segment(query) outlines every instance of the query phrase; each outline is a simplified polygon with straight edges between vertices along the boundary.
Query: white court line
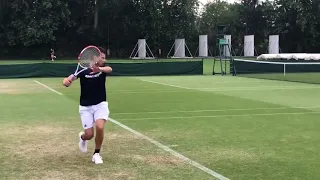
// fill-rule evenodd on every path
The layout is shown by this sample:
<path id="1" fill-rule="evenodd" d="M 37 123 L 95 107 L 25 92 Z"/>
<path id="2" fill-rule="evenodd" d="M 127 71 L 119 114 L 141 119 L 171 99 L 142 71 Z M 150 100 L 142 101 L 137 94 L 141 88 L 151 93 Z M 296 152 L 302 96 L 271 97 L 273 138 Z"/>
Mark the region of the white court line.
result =
<path id="1" fill-rule="evenodd" d="M 190 164 L 213 176 L 219 179 L 227 180 L 229 178 L 227 178 L 208 168 L 186 157 L 168 147 L 162 144 L 157 141 L 150 138 L 122 124 L 117 121 L 116 121 L 111 118 L 109 118 L 110 121 L 131 132 L 134 134 L 143 138 L 154 144 L 160 148 L 181 159 Z"/>
<path id="2" fill-rule="evenodd" d="M 141 90 L 135 90 L 121 89 L 117 90 L 119 89 L 110 89 L 112 90 L 108 89 L 108 93 L 111 92 L 140 92 L 155 91 L 159 91 L 159 89 L 145 89 L 145 88 Z M 172 89 L 170 88 L 166 89 L 160 91 L 172 91 Z"/>
<path id="3" fill-rule="evenodd" d="M 288 112 L 286 113 L 266 113 L 248 114 L 243 114 L 225 115 L 217 115 L 199 116 L 177 116 L 161 117 L 143 118 L 128 118 L 130 119 L 122 118 L 120 119 L 124 120 L 151 120 L 168 119 L 185 119 L 202 118 L 206 118 L 223 117 L 235 117 L 252 116 L 266 116 L 283 115 L 296 115 L 313 114 L 320 114 L 320 112 L 291 112 L 293 113 Z"/>
<path id="4" fill-rule="evenodd" d="M 60 95 L 64 95 L 63 94 L 55 90 L 40 82 L 36 80 L 33 81 L 48 89 Z"/>
<path id="5" fill-rule="evenodd" d="M 206 92 L 216 92 L 235 91 L 248 91 L 275 90 L 289 90 L 308 89 L 319 89 L 320 87 L 297 87 L 291 86 L 293 87 L 275 86 L 262 86 L 258 87 L 234 87 L 210 88 L 189 88 L 188 89 L 193 90 L 196 90 Z M 159 89 L 157 90 L 149 91 L 118 91 L 120 92 L 114 91 L 110 91 L 107 93 L 112 94 L 137 94 L 141 93 L 146 94 L 146 93 L 150 94 L 155 93 L 170 93 L 187 92 L 185 91 L 179 90 L 181 91 L 175 90 L 169 90 L 159 91 Z M 186 89 L 188 88 L 180 86 L 178 87 L 181 88 Z M 166 84 L 161 84 L 164 85 Z M 168 86 L 170 85 L 165 85 Z M 177 86 L 172 86 L 175 87 Z"/>
<path id="6" fill-rule="evenodd" d="M 315 109 L 320 108 L 320 107 L 315 106 L 313 107 L 284 107 L 266 108 L 255 108 L 231 109 L 211 109 L 203 110 L 194 110 L 176 111 L 157 111 L 133 112 L 116 112 L 112 114 L 120 115 L 124 115 L 129 114 L 127 115 L 134 114 L 159 114 L 176 113 L 183 113 L 187 112 L 191 113 L 204 112 L 221 112 L 238 111 L 244 111 L 261 110 L 276 110 L 293 109 Z"/>
<path id="7" fill-rule="evenodd" d="M 153 93 L 171 93 L 186 92 L 182 90 L 179 91 L 177 90 L 166 91 L 168 90 L 160 91 L 159 90 L 159 89 L 155 91 L 124 91 L 120 92 L 122 91 L 118 92 L 114 91 L 113 92 L 109 91 L 108 94 L 143 94 L 150 93 L 148 94 Z"/>
<path id="8" fill-rule="evenodd" d="M 178 147 L 180 145 L 174 144 L 172 145 L 167 145 L 170 147 Z"/>
<path id="9" fill-rule="evenodd" d="M 182 86 L 175 85 L 159 82 L 148 80 L 141 79 L 139 78 L 135 78 L 146 82 L 147 82 L 161 85 L 174 87 L 183 89 L 194 90 L 198 90 L 210 92 L 211 91 L 240 91 L 257 90 L 257 91 L 264 90 L 281 90 L 300 89 L 319 89 L 320 87 L 320 86 L 311 86 L 313 87 L 305 86 L 267 86 L 249 87 L 251 86 L 245 87 L 230 87 L 212 88 L 193 88 Z"/>
<path id="10" fill-rule="evenodd" d="M 215 91 L 235 91 L 258 90 L 282 90 L 299 89 L 319 89 L 320 87 L 320 86 L 315 86 L 311 87 L 307 86 L 261 86 L 253 87 L 247 86 L 249 87 L 233 87 L 211 88 L 192 88 L 195 90 Z"/>
<path id="11" fill-rule="evenodd" d="M 151 83 L 163 85 L 168 86 L 179 88 L 192 90 L 196 90 L 197 89 L 186 87 L 175 85 L 164 83 L 157 82 L 148 80 L 147 80 L 136 78 L 142 81 L 148 82 Z"/>
<path id="12" fill-rule="evenodd" d="M 139 136 L 142 138 L 147 140 L 158 147 L 181 159 L 193 166 L 221 180 L 229 180 L 228 178 L 196 162 L 188 158 L 177 152 L 166 146 L 155 140 L 144 135 L 117 121 L 111 118 L 109 118 L 110 121 L 138 136 Z M 41 85 L 54 92 L 60 95 L 64 95 L 63 94 L 41 83 L 37 81 L 34 81 Z"/>

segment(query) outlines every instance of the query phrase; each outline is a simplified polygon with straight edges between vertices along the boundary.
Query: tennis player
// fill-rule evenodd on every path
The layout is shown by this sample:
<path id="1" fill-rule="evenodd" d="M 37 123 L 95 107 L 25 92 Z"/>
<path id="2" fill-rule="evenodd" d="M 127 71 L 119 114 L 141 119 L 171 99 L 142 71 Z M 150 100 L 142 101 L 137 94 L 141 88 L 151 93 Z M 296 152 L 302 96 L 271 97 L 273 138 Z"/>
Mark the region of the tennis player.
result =
<path id="1" fill-rule="evenodd" d="M 51 59 L 51 61 L 55 61 L 53 60 L 57 57 L 54 55 L 54 50 L 52 49 L 50 49 L 51 51 L 50 55 Z"/>
<path id="2" fill-rule="evenodd" d="M 76 79 L 80 78 L 80 82 L 81 90 L 79 110 L 80 115 L 84 132 L 79 132 L 79 147 L 82 152 L 87 152 L 87 147 L 88 141 L 94 137 L 94 124 L 96 130 L 95 145 L 95 149 L 92 157 L 92 161 L 96 164 L 102 164 L 103 162 L 102 158 L 100 155 L 100 151 L 104 137 L 104 126 L 109 116 L 109 111 L 108 104 L 106 96 L 106 88 L 105 84 L 107 73 L 113 72 L 111 66 L 104 66 L 106 55 L 105 49 L 98 47 L 101 52 L 101 54 L 97 61 L 96 65 L 92 69 L 88 69 L 80 73 L 76 77 L 72 74 L 68 77 L 63 79 L 63 86 L 69 87 Z"/>

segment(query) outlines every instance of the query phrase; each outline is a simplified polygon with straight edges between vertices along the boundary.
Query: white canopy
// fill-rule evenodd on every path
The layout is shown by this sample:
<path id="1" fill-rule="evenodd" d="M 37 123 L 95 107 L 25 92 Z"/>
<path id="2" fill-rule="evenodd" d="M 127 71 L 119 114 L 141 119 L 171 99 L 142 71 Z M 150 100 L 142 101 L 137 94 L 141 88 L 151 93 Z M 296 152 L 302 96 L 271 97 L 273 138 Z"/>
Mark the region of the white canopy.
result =
<path id="1" fill-rule="evenodd" d="M 277 59 L 293 60 L 291 59 L 298 60 L 320 60 L 320 54 L 306 53 L 283 53 L 279 54 L 262 54 L 256 58 L 259 60 Z"/>

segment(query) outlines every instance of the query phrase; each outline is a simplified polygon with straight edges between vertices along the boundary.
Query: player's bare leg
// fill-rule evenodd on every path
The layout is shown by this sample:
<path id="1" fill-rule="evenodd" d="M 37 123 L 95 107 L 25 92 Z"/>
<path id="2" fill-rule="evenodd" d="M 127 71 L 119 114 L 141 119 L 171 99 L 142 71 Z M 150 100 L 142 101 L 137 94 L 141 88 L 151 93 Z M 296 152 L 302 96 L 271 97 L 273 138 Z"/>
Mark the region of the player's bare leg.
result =
<path id="1" fill-rule="evenodd" d="M 94 135 L 94 131 L 93 127 L 91 128 L 85 129 L 84 132 L 80 132 L 79 135 L 79 147 L 82 152 L 87 152 L 87 144 L 88 140 L 91 140 L 92 139 Z"/>
<path id="2" fill-rule="evenodd" d="M 95 148 L 96 150 L 100 150 L 101 148 L 104 137 L 104 128 L 105 120 L 101 119 L 100 119 L 96 121 L 96 131 L 95 144 L 96 142 Z"/>
<path id="3" fill-rule="evenodd" d="M 92 160 L 94 162 L 97 164 L 99 164 L 103 163 L 101 156 L 99 155 L 102 144 L 104 137 L 104 126 L 106 121 L 103 119 L 98 119 L 100 120 L 96 120 L 96 130 L 95 145 L 95 149 L 94 154 Z"/>

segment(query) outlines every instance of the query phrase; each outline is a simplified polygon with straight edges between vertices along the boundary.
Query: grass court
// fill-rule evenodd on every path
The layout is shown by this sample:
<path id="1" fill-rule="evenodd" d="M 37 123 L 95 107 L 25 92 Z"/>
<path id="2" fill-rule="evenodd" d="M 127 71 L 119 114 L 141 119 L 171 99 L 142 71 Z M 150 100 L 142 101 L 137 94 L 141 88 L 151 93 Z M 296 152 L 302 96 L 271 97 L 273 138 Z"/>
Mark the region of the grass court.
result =
<path id="1" fill-rule="evenodd" d="M 205 61 L 204 66 L 205 75 L 193 76 L 177 76 L 111 77 L 107 79 L 107 96 L 112 119 L 106 124 L 104 144 L 101 151 L 104 162 L 103 166 L 91 163 L 94 141 L 89 142 L 88 153 L 84 154 L 78 150 L 78 134 L 82 129 L 78 111 L 79 95 L 79 80 L 68 88 L 62 87 L 62 78 L 0 79 L 0 106 L 1 110 L 0 125 L 0 174 L 2 179 L 128 179 L 140 180 L 153 179 L 193 179 L 202 180 L 227 178 L 240 180 L 257 179 L 280 179 L 284 180 L 303 179 L 320 179 L 320 120 L 320 85 L 312 84 L 267 80 L 232 76 L 208 75 L 212 66 L 211 61 Z"/>

